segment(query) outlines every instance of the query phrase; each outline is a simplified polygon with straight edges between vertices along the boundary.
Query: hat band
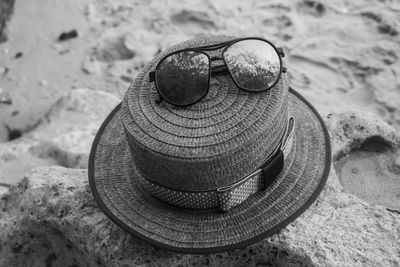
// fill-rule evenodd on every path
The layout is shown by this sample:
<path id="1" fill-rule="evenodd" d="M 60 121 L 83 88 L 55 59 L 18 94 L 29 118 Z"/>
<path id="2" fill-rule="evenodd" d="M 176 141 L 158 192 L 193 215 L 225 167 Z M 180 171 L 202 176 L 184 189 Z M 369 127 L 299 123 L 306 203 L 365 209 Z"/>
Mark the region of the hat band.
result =
<path id="1" fill-rule="evenodd" d="M 290 117 L 288 121 L 286 129 L 280 141 L 274 151 L 269 155 L 260 168 L 244 178 L 230 185 L 213 190 L 196 192 L 192 192 L 175 190 L 161 186 L 146 179 L 142 176 L 139 177 L 139 181 L 144 187 L 146 191 L 156 198 L 166 203 L 180 208 L 203 211 L 211 211 L 215 210 L 226 211 L 235 206 L 241 203 L 249 197 L 257 192 L 265 189 L 273 183 L 279 175 L 283 168 L 284 164 L 284 159 L 289 153 L 293 140 L 294 122 L 294 118 Z"/>

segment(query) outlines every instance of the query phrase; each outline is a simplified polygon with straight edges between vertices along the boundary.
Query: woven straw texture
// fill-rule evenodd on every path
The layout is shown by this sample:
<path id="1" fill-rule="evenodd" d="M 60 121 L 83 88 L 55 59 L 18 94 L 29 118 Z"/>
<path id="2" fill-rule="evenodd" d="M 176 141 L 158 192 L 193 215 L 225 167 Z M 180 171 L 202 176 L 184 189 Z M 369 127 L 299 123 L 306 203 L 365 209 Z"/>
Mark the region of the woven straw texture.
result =
<path id="1" fill-rule="evenodd" d="M 228 37 L 220 37 L 206 38 L 202 37 L 174 46 L 159 55 L 141 72 L 125 95 L 122 106 L 123 122 L 126 128 L 127 139 L 135 152 L 133 156 L 139 170 L 148 180 L 169 188 L 187 191 L 210 190 L 232 183 L 248 174 L 258 167 L 274 149 L 284 130 L 287 116 L 287 103 L 288 87 L 281 81 L 271 90 L 261 93 L 251 93 L 237 88 L 228 73 L 212 76 L 210 89 L 206 98 L 194 105 L 184 108 L 174 106 L 167 103 L 155 104 L 158 94 L 154 83 L 149 83 L 148 72 L 155 69 L 159 60 L 168 53 L 189 47 L 216 43 L 232 39 Z M 209 54 L 221 56 L 221 50 L 217 50 Z"/>
<path id="2" fill-rule="evenodd" d="M 293 89 L 289 91 L 285 76 L 270 92 L 251 94 L 237 89 L 229 80 L 229 76 L 213 78 L 212 87 L 206 99 L 185 109 L 163 104 L 159 106 L 154 102 L 158 94 L 146 78 L 148 71 L 153 69 L 160 56 L 147 66 L 127 92 L 122 104 L 117 106 L 102 125 L 93 144 L 89 162 L 89 179 L 93 195 L 103 211 L 116 223 L 129 232 L 155 245 L 180 252 L 203 253 L 222 251 L 248 245 L 276 232 L 292 221 L 314 202 L 324 185 L 329 172 L 331 159 L 329 137 L 322 120 L 313 107 Z M 274 147 L 282 132 L 288 114 L 294 117 L 296 122 L 293 139 L 289 154 L 285 158 L 284 169 L 273 183 L 264 191 L 257 192 L 242 203 L 226 212 L 191 212 L 165 204 L 150 195 L 139 181 L 145 178 L 172 188 L 189 191 L 207 189 L 226 184 L 255 170 Z M 173 48 L 205 43 L 204 37 Z M 170 164 L 173 168 L 166 168 L 166 164 Z"/>

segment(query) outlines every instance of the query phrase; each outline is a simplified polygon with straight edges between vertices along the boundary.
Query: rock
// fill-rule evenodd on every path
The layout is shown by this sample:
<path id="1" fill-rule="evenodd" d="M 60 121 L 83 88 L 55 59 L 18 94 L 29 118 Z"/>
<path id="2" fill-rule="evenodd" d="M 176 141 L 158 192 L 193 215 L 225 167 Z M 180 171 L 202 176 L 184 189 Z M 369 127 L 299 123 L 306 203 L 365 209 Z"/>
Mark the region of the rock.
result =
<path id="1" fill-rule="evenodd" d="M 345 112 L 330 114 L 327 117 L 326 123 L 329 130 L 332 141 L 332 154 L 334 160 L 338 160 L 348 153 L 352 150 L 358 148 L 370 138 L 375 137 L 379 138 L 392 147 L 397 146 L 400 142 L 400 133 L 398 132 L 392 127 L 380 119 L 375 115 L 371 113 L 364 113 L 352 111 L 353 112 Z"/>
<path id="2" fill-rule="evenodd" d="M 345 191 L 353 194 L 371 204 L 377 204 L 385 207 L 388 209 L 400 209 L 400 173 L 397 167 L 396 161 L 400 154 L 400 133 L 384 122 L 380 120 L 372 114 L 352 112 L 331 114 L 327 122 L 333 139 L 338 139 L 333 142 L 333 156 L 336 160 L 334 166 L 339 178 L 340 184 L 344 187 Z"/>
<path id="3" fill-rule="evenodd" d="M 74 38 L 78 37 L 78 33 L 77 30 L 72 30 L 68 32 L 65 32 L 61 33 L 58 39 L 59 42 L 64 41 Z"/>
<path id="4" fill-rule="evenodd" d="M 8 192 L 9 188 L 8 186 L 1 186 L 0 184 L 0 196 L 7 192 Z"/>
<path id="5" fill-rule="evenodd" d="M 0 43 L 7 41 L 6 27 L 7 23 L 10 19 L 13 12 L 13 11 L 15 0 L 1 0 L 0 3 Z"/>
<path id="6" fill-rule="evenodd" d="M 110 112 L 120 101 L 117 97 L 109 93 L 87 89 L 75 89 L 59 100 L 50 110 L 42 121 L 40 126 L 31 134 L 36 140 L 40 140 L 40 145 L 32 147 L 31 151 L 35 154 L 41 157 L 48 157 L 53 158 L 63 166 L 68 167 L 73 167 L 86 168 L 91 144 L 101 124 Z"/>
<path id="7" fill-rule="evenodd" d="M 340 182 L 345 190 L 372 204 L 376 204 L 384 206 L 388 209 L 400 210 L 400 169 L 396 161 L 400 155 L 400 149 L 391 147 L 385 144 L 382 139 L 375 138 L 371 138 L 363 143 L 360 148 L 352 151 L 342 159 L 336 162 L 334 166 Z"/>
<path id="8" fill-rule="evenodd" d="M 50 189 L 56 181 L 65 178 L 65 172 L 56 168 L 52 174 L 57 175 L 59 179 L 44 175 L 34 178 L 35 182 L 31 183 L 26 179 L 22 180 L 18 187 L 13 188 L 8 195 L 3 195 L 2 202 L 2 211 L 0 214 L 0 224 L 2 230 L 0 234 L 2 240 L 8 240 L 9 244 L 1 248 L 1 253 L 0 266 L 62 266 L 63 263 L 67 266 L 98 266 L 97 261 L 86 256 L 70 242 L 68 237 L 58 229 L 52 226 L 50 221 L 40 219 L 38 213 L 33 212 L 25 218 L 21 217 L 20 211 L 30 212 L 25 210 L 27 202 L 31 202 L 37 209 L 46 210 L 51 213 L 54 212 L 61 218 L 69 212 L 66 210 L 57 210 L 51 211 L 54 207 L 48 206 L 50 199 L 45 196 L 50 193 L 55 197 L 58 193 Z M 67 191 L 83 183 L 77 179 L 80 175 L 75 175 L 70 182 L 64 181 L 63 185 Z M 15 209 L 8 205 L 14 201 L 20 202 L 20 208 Z M 32 195 L 19 193 L 32 189 Z M 53 201 L 60 201 L 67 196 L 63 194 L 63 196 Z M 33 171 L 32 175 L 38 174 L 38 171 Z M 75 174 L 82 172 L 75 169 Z"/>
<path id="9" fill-rule="evenodd" d="M 127 60 L 134 58 L 137 53 L 129 47 L 126 46 L 125 41 L 125 36 L 119 36 L 121 37 L 116 37 L 105 40 L 101 47 L 94 47 L 92 53 L 96 60 L 103 62 L 109 63 L 114 61 Z"/>
<path id="10" fill-rule="evenodd" d="M 18 129 L 12 129 L 8 127 L 10 126 L 5 125 L 8 131 L 8 140 L 10 141 L 20 138 L 22 135 L 22 131 Z"/>
<path id="11" fill-rule="evenodd" d="M 39 123 L 32 132 L 26 134 L 12 142 L 4 143 L 0 143 L 0 169 L 3 170 L 4 178 L 0 182 L 14 183 L 23 177 L 25 173 L 34 167 L 46 165 L 57 165 L 74 168 L 86 168 L 91 144 L 98 129 L 108 114 L 120 101 L 117 97 L 109 93 L 84 89 L 76 89 L 69 92 L 56 103 Z"/>
<path id="12" fill-rule="evenodd" d="M 10 184 L 15 184 L 31 169 L 37 166 L 58 165 L 54 160 L 50 159 L 40 158 L 31 154 L 30 151 L 31 147 L 37 146 L 41 143 L 31 138 L 24 137 L 14 141 L 5 143 L 0 143 L 0 173 L 3 175 L 0 175 L 0 182 Z"/>
<path id="13" fill-rule="evenodd" d="M 16 60 L 17 59 L 22 57 L 23 55 L 23 53 L 21 52 L 17 52 L 15 55 Z"/>
<path id="14" fill-rule="evenodd" d="M 151 246 L 126 233 L 109 220 L 100 210 L 92 197 L 87 180 L 87 171 L 60 167 L 38 167 L 32 171 L 16 186 L 3 196 L 0 205 L 0 266 L 9 266 L 44 265 L 49 262 L 56 266 L 60 265 L 117 266 L 147 265 L 164 266 L 179 265 L 246 266 L 400 266 L 400 217 L 398 211 L 388 210 L 381 206 L 369 204 L 344 190 L 337 181 L 336 172 L 332 170 L 325 187 L 317 201 L 302 215 L 279 233 L 247 248 L 221 253 L 205 255 L 189 255 L 170 252 Z M 376 135 L 389 144 L 395 145 L 399 144 L 399 136 L 390 126 L 370 116 L 359 113 L 341 113 L 329 115 L 326 120 L 332 138 L 333 155 L 336 159 L 345 155 L 364 141 Z"/>
<path id="15" fill-rule="evenodd" d="M 98 208 L 91 195 L 87 181 L 87 172 L 83 170 L 76 170 L 59 167 L 39 167 L 34 170 L 6 195 L 2 197 L 0 218 L 0 266 L 23 266 L 28 262 L 38 266 L 44 265 L 45 260 L 54 259 L 54 267 L 78 262 L 83 265 L 128 266 L 146 264 L 152 264 L 162 266 L 174 266 L 180 264 L 206 265 L 229 265 L 236 264 L 243 265 L 247 262 L 257 262 L 262 263 L 273 262 L 285 266 L 290 263 L 309 265 L 311 261 L 307 255 L 299 255 L 288 247 L 281 246 L 275 247 L 268 243 L 261 243 L 242 250 L 216 254 L 207 256 L 178 254 L 159 249 L 140 241 L 126 233 L 110 221 Z"/>
<path id="16" fill-rule="evenodd" d="M 192 24 L 200 28 L 205 29 L 213 29 L 217 28 L 215 22 L 208 12 L 202 12 L 195 10 L 188 10 L 184 9 L 179 12 L 171 16 L 171 22 L 177 25 L 185 25 Z"/>

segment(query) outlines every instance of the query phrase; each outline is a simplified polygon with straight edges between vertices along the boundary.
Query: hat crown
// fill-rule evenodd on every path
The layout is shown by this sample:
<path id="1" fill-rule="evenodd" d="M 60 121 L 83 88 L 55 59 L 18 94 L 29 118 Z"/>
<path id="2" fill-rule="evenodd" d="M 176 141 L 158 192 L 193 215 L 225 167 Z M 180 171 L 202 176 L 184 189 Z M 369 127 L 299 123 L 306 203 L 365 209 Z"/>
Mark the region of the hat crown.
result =
<path id="1" fill-rule="evenodd" d="M 259 93 L 253 93 L 238 89 L 228 74 L 212 75 L 209 93 L 200 102 L 188 107 L 177 107 L 164 102 L 158 105 L 155 101 L 159 97 L 154 83 L 150 83 L 147 77 L 149 72 L 154 70 L 159 60 L 170 52 L 185 48 L 222 42 L 232 39 L 233 37 L 219 36 L 193 39 L 175 46 L 157 55 L 152 62 L 144 67 L 126 93 L 121 108 L 126 137 L 137 168 L 147 180 L 168 188 L 184 191 L 202 191 L 213 190 L 233 183 L 257 169 L 268 155 L 272 153 L 280 140 L 285 128 L 288 111 L 288 86 L 286 80 L 286 75 L 282 75 L 280 80 L 274 87 L 267 91 Z"/>

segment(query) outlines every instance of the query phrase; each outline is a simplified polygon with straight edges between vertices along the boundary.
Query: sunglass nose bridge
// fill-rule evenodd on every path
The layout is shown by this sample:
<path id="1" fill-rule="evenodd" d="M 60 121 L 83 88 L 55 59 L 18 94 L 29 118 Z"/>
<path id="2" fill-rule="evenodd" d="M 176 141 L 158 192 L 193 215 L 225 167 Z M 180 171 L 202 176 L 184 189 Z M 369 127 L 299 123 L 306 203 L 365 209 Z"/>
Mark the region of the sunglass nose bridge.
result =
<path id="1" fill-rule="evenodd" d="M 211 69 L 211 73 L 218 73 L 223 72 L 227 70 L 227 65 L 226 67 L 225 62 L 222 63 L 224 64 L 212 64 Z M 223 61 L 223 58 L 219 56 L 214 56 L 210 58 L 211 62 L 222 61 Z"/>
<path id="2" fill-rule="evenodd" d="M 223 58 L 222 57 L 214 56 L 212 58 L 211 56 L 211 61 L 223 60 Z"/>
<path id="3" fill-rule="evenodd" d="M 214 66 L 211 67 L 211 73 L 215 74 L 218 73 L 224 72 L 228 70 L 225 64 L 224 65 L 220 65 Z"/>

